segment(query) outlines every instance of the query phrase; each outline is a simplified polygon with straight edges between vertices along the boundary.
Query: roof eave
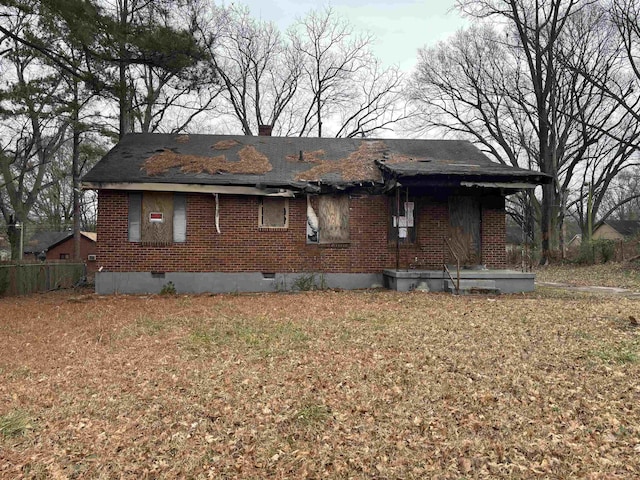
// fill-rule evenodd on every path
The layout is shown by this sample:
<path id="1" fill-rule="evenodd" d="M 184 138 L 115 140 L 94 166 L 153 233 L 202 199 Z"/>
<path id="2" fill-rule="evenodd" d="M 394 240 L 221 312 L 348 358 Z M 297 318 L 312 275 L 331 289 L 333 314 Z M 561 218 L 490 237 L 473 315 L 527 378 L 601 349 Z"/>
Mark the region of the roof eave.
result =
<path id="1" fill-rule="evenodd" d="M 265 186 L 229 185 L 192 184 L 180 183 L 128 182 L 88 182 L 86 181 L 82 183 L 82 189 L 95 190 L 113 190 L 136 191 L 176 192 L 183 193 L 197 193 L 249 195 L 283 197 L 295 197 L 295 190 L 288 188 L 281 188 Z"/>

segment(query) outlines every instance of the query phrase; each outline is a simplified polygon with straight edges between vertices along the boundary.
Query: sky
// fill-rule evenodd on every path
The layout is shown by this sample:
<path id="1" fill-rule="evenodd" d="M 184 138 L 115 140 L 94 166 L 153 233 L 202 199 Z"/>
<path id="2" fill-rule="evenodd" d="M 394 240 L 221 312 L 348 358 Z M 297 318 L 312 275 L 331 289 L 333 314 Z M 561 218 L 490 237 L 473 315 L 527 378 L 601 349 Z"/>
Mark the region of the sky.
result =
<path id="1" fill-rule="evenodd" d="M 254 17 L 274 22 L 284 31 L 298 18 L 305 16 L 310 10 L 330 6 L 353 25 L 357 30 L 372 32 L 376 38 L 372 50 L 386 66 L 397 65 L 406 72 L 410 72 L 417 60 L 417 50 L 422 47 L 434 45 L 438 42 L 445 39 L 467 24 L 466 20 L 452 8 L 455 0 L 334 0 L 330 2 L 322 2 L 306 0 L 241 0 L 236 3 L 247 5 Z M 229 6 L 233 2 L 225 0 L 219 3 Z"/>

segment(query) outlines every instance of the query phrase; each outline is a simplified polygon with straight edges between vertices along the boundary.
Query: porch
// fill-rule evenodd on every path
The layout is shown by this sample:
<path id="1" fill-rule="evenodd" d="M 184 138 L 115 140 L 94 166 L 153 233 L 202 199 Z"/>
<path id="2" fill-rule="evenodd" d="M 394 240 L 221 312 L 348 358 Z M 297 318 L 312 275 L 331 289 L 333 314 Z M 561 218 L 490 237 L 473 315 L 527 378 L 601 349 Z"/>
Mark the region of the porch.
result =
<path id="1" fill-rule="evenodd" d="M 496 293 L 512 293 L 529 292 L 534 290 L 534 284 L 535 274 L 530 272 L 521 272 L 513 270 L 499 269 L 479 269 L 470 268 L 460 270 L 460 293 L 472 293 L 476 291 L 488 291 L 492 290 Z M 387 269 L 383 271 L 383 281 L 386 288 L 398 291 L 427 290 L 431 292 L 454 291 L 457 278 L 455 267 L 450 268 L 452 280 L 447 273 L 441 270 L 395 269 Z"/>

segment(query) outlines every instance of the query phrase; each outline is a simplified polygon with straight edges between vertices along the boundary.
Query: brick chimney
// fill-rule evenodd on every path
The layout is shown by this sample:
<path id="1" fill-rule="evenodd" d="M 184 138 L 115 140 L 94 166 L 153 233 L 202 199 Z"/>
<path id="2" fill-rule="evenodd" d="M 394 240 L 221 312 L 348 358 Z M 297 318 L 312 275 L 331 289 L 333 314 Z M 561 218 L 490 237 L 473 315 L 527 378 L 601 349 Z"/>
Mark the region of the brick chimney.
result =
<path id="1" fill-rule="evenodd" d="M 259 125 L 258 128 L 258 132 L 259 136 L 271 136 L 273 127 L 270 125 Z"/>

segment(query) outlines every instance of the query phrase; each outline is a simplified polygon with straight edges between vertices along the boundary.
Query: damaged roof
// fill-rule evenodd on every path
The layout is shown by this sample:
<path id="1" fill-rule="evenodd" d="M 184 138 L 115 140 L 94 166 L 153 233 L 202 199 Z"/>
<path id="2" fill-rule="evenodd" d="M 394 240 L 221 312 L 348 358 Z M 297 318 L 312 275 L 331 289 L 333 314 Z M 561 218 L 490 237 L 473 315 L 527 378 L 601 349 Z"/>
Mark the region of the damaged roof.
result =
<path id="1" fill-rule="evenodd" d="M 312 186 L 321 184 L 342 187 L 366 183 L 383 185 L 388 178 L 417 177 L 423 180 L 433 177 L 445 177 L 451 180 L 484 180 L 512 182 L 546 183 L 546 175 L 495 163 L 469 142 L 460 140 L 426 140 L 276 137 L 266 136 L 147 134 L 127 134 L 83 179 L 85 188 L 115 188 L 115 184 L 176 184 L 238 186 L 265 188 L 283 188 L 309 191 Z"/>

